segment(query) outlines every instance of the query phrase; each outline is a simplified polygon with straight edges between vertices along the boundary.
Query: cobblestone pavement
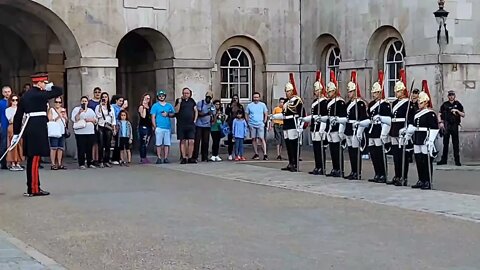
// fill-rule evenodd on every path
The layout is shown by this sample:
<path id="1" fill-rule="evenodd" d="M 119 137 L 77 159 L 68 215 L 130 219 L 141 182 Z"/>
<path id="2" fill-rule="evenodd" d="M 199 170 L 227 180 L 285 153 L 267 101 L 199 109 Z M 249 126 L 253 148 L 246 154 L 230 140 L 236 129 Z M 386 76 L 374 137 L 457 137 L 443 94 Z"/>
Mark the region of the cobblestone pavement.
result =
<path id="1" fill-rule="evenodd" d="M 0 183 L 0 228 L 69 269 L 289 269 L 400 269 L 478 269 L 480 259 L 475 252 L 480 249 L 480 196 L 439 191 L 418 191 L 363 182 L 357 183 L 311 176 L 304 173 L 286 173 L 274 168 L 284 164 L 277 162 L 253 162 L 243 163 L 223 162 L 192 165 L 175 164 L 125 167 L 81 171 L 77 170 L 57 171 L 43 170 L 41 174 L 43 187 L 52 192 L 52 196 L 41 198 L 25 198 L 21 196 L 24 188 L 24 174 L 18 173 L 2 172 Z M 23 254 L 19 262 L 32 256 Z"/>

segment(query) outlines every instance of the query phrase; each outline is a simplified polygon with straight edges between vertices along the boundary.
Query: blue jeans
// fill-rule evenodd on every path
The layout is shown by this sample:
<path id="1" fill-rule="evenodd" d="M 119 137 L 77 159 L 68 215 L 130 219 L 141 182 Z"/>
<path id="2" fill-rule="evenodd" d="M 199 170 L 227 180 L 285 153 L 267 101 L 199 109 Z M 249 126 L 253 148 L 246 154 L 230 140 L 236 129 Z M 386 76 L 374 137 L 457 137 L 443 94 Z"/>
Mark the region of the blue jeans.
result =
<path id="1" fill-rule="evenodd" d="M 152 129 L 148 127 L 143 126 L 139 126 L 138 132 L 139 130 L 140 148 L 140 158 L 144 159 L 145 158 L 147 157 L 147 147 L 149 143 L 152 132 Z"/>
<path id="2" fill-rule="evenodd" d="M 7 148 L 7 141 L 8 135 L 7 130 L 0 129 L 0 157 L 6 152 Z M 1 162 L 1 167 L 3 168 L 7 167 L 6 157 Z"/>
<path id="3" fill-rule="evenodd" d="M 235 155 L 238 156 L 243 157 L 244 153 L 244 138 L 235 138 Z"/>

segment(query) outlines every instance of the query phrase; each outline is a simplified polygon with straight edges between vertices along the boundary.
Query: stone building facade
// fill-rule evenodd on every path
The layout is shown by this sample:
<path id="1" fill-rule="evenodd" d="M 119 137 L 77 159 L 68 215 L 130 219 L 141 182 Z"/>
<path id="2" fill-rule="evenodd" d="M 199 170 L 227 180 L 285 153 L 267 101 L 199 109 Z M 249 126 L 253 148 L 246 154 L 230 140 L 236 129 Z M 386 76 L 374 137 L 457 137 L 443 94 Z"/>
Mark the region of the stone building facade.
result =
<path id="1" fill-rule="evenodd" d="M 448 0 L 445 7 L 450 13 L 447 25 L 450 35 L 450 44 L 437 45 L 437 25 L 432 13 L 438 8 L 436 0 L 236 0 L 68 0 L 0 0 L 0 84 L 9 84 L 18 89 L 29 80 L 29 75 L 36 71 L 48 71 L 54 83 L 65 86 L 68 109 L 75 107 L 81 95 L 91 95 L 93 87 L 98 86 L 110 93 L 120 93 L 129 98 L 133 113 L 142 94 L 162 88 L 167 90 L 169 100 L 173 100 L 186 85 L 194 91 L 194 98 L 200 99 L 209 88 L 226 103 L 234 92 L 246 103 L 254 91 L 261 92 L 268 105 L 283 95 L 283 87 L 290 71 L 296 74 L 298 88 L 308 104 L 316 69 L 322 70 L 328 79 L 328 70 L 333 69 L 338 73 L 343 89 L 351 70 L 357 70 L 365 97 L 369 98 L 368 87 L 376 80 L 379 68 L 386 71 L 387 89 L 392 89 L 400 67 L 406 67 L 409 84 L 414 77 L 418 88 L 422 79 L 428 79 L 437 107 L 449 89 L 455 89 L 467 112 L 462 131 L 462 152 L 468 158 L 477 158 L 476 150 L 480 148 L 480 140 L 477 135 L 480 124 L 473 116 L 480 112 L 480 107 L 475 105 L 480 98 L 475 86 L 480 77 L 480 34 L 475 26 L 480 23 L 480 19 L 473 16 L 480 8 L 480 2 L 472 0 Z"/>

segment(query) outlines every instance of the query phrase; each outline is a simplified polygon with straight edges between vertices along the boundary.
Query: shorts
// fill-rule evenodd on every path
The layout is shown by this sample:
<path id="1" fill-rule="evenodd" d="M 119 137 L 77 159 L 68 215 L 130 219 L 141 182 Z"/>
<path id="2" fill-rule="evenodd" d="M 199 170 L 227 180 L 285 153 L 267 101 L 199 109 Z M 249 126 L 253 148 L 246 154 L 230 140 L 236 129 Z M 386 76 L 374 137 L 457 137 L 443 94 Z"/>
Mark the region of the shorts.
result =
<path id="1" fill-rule="evenodd" d="M 130 145 L 129 138 L 127 137 L 120 137 L 119 140 L 119 150 L 130 150 Z"/>
<path id="2" fill-rule="evenodd" d="M 53 137 L 49 137 L 50 149 L 53 150 L 64 150 L 65 144 L 65 139 L 63 136 L 58 138 Z"/>
<path id="3" fill-rule="evenodd" d="M 195 138 L 195 126 L 191 125 L 193 126 L 177 126 L 177 136 L 178 140 L 194 140 Z"/>
<path id="4" fill-rule="evenodd" d="M 274 132 L 275 144 L 278 145 L 283 145 L 284 143 L 283 126 L 279 124 L 274 124 Z"/>
<path id="5" fill-rule="evenodd" d="M 250 126 L 250 136 L 252 139 L 255 138 L 265 138 L 265 128 L 264 126 L 260 126 L 254 127 L 256 126 Z"/>
<path id="6" fill-rule="evenodd" d="M 171 144 L 171 130 L 169 129 L 156 128 L 155 132 L 156 142 L 156 146 L 170 146 Z"/>

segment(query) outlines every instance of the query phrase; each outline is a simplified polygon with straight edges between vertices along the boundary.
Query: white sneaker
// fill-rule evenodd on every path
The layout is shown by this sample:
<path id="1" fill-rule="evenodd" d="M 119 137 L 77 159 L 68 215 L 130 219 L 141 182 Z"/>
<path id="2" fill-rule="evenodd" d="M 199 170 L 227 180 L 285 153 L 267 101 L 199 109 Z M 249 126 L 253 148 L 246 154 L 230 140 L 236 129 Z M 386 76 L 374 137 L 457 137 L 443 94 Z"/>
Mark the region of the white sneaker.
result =
<path id="1" fill-rule="evenodd" d="M 216 156 L 216 161 L 222 161 L 222 159 L 218 156 Z"/>
<path id="2" fill-rule="evenodd" d="M 18 171 L 24 171 L 24 169 L 19 165 L 16 166 L 17 170 Z"/>
<path id="3" fill-rule="evenodd" d="M 121 164 L 117 161 L 114 161 L 110 163 L 114 165 L 118 165 Z"/>
<path id="4" fill-rule="evenodd" d="M 215 156 L 211 156 L 210 161 L 215 162 L 216 161 L 216 157 Z"/>
<path id="5" fill-rule="evenodd" d="M 231 161 L 233 160 L 233 156 L 231 155 L 229 155 L 228 160 Z"/>

